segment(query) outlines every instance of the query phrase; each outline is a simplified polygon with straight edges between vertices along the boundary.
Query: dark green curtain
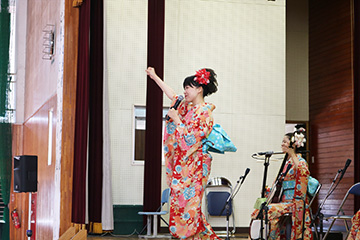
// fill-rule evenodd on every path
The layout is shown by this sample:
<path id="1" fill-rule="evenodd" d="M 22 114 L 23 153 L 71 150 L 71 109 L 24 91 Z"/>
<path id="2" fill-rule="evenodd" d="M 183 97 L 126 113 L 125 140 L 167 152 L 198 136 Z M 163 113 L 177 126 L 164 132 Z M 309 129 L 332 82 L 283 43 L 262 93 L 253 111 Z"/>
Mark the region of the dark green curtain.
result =
<path id="1" fill-rule="evenodd" d="M 0 119 L 5 119 L 0 122 L 0 177 L 1 191 L 5 205 L 4 214 L 4 219 L 5 223 L 2 227 L 2 232 L 0 239 L 5 240 L 9 239 L 9 210 L 7 206 L 9 202 L 12 160 L 12 141 L 11 124 L 6 122 L 5 115 L 7 111 L 8 101 L 7 103 L 10 79 L 8 74 L 9 66 L 9 52 L 10 30 L 10 14 L 8 10 L 9 4 L 9 0 L 4 0 L 0 1 L 1 5 L 0 14 Z"/>
<path id="2" fill-rule="evenodd" d="M 10 195 L 10 186 L 12 167 L 12 146 L 11 123 L 0 123 L 0 134 L 1 132 L 0 139 L 0 178 L 1 190 L 3 201 L 5 205 L 4 214 L 4 219 L 5 223 L 2 229 L 2 235 L 0 238 L 4 240 L 9 239 L 9 211 L 8 206 Z"/>
<path id="3" fill-rule="evenodd" d="M 10 30 L 10 14 L 8 10 L 9 4 L 7 0 L 0 1 L 1 5 L 0 14 L 0 116 L 3 117 L 5 116 L 7 104 L 7 94 L 9 87 L 8 68 L 9 70 L 9 52 Z"/>

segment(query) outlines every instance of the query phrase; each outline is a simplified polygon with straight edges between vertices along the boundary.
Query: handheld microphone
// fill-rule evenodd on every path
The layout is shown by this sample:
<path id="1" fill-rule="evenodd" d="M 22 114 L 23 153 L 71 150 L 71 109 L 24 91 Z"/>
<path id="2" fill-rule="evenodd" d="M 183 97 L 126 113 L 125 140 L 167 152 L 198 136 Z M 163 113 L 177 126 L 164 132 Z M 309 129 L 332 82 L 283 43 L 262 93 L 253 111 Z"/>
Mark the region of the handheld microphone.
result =
<path id="1" fill-rule="evenodd" d="M 259 152 L 256 154 L 261 156 L 262 155 L 268 155 L 281 154 L 285 154 L 282 152 L 277 152 L 271 151 L 268 151 L 264 152 Z"/>
<path id="2" fill-rule="evenodd" d="M 346 161 L 344 169 L 341 170 L 341 172 L 342 172 L 340 177 L 339 180 L 340 181 L 343 177 L 352 160 L 351 159 L 347 159 L 347 161 Z"/>
<path id="3" fill-rule="evenodd" d="M 180 104 L 181 102 L 184 98 L 182 95 L 180 95 L 172 107 L 170 107 L 170 109 L 173 108 L 176 110 Z M 170 120 L 170 118 L 167 114 L 165 118 L 167 121 Z"/>
<path id="4" fill-rule="evenodd" d="M 245 173 L 243 177 L 242 178 L 241 185 L 243 183 L 246 177 L 250 171 L 250 168 L 247 168 L 245 171 Z"/>

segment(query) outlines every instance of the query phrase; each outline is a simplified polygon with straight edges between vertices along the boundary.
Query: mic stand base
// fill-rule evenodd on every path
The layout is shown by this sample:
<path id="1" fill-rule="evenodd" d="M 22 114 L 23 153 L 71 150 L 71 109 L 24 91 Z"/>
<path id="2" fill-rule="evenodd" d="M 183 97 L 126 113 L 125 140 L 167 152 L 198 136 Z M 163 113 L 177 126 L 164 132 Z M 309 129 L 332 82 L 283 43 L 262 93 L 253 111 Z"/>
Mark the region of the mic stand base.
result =
<path id="1" fill-rule="evenodd" d="M 316 231 L 315 231 L 317 234 L 317 230 L 318 226 L 316 223 L 316 219 L 319 219 L 319 227 L 320 233 L 318 233 L 319 237 L 319 239 L 322 239 L 323 237 L 323 220 L 324 216 L 322 212 L 321 211 L 325 203 L 328 198 L 336 188 L 338 184 L 339 184 L 341 179 L 338 180 L 338 179 L 339 174 L 343 171 L 339 170 L 335 176 L 324 198 L 321 202 L 315 215 L 311 220 L 311 222 L 310 227 L 314 227 Z M 339 181 L 335 184 L 337 180 Z"/>
<path id="2" fill-rule="evenodd" d="M 257 219 L 260 219 L 260 240 L 267 240 L 268 230 L 267 228 L 269 220 L 268 217 L 268 206 L 266 202 L 264 202 L 259 210 L 259 215 L 258 213 Z M 264 228 L 265 230 L 265 239 L 264 236 Z M 265 227 L 264 225 L 265 222 Z"/>
<path id="3" fill-rule="evenodd" d="M 230 240 L 229 233 L 229 222 L 230 210 L 229 201 L 227 201 L 226 206 L 226 217 L 227 225 L 226 227 L 227 237 L 224 239 L 229 240 Z"/>
<path id="4" fill-rule="evenodd" d="M 232 201 L 241 187 L 243 182 L 240 183 L 240 179 L 243 178 L 244 177 L 240 177 L 240 178 L 237 182 L 236 186 L 234 188 L 228 198 L 222 210 L 221 209 L 220 215 L 221 215 L 225 208 L 226 210 L 226 217 L 227 225 L 226 227 L 227 237 L 224 239 L 228 240 L 230 239 L 229 234 L 229 220 L 230 212 L 230 208 L 229 204 L 231 200 L 232 203 Z"/>

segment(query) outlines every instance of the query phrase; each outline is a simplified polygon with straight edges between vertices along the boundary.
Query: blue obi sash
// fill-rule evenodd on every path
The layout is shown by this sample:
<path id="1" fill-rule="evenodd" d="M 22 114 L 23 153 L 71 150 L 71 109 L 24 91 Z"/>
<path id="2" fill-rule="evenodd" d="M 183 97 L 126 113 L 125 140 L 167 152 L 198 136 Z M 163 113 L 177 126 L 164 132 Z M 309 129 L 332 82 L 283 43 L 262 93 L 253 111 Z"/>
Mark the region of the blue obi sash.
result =
<path id="1" fill-rule="evenodd" d="M 285 197 L 286 200 L 290 200 L 294 197 L 295 181 L 296 180 L 291 180 L 289 181 L 284 181 L 282 185 L 283 187 L 283 193 Z M 316 179 L 310 176 L 309 175 L 307 189 L 307 193 L 312 197 L 313 197 L 318 187 L 319 183 L 320 182 Z"/>
<path id="2" fill-rule="evenodd" d="M 283 190 L 283 194 L 285 198 L 285 200 L 289 200 L 293 199 L 294 195 L 295 184 L 296 184 L 295 180 L 290 180 L 288 181 L 284 181 L 282 184 Z"/>
<path id="3" fill-rule="evenodd" d="M 203 152 L 207 152 L 210 151 L 212 152 L 224 154 L 226 151 L 231 152 L 235 152 L 238 150 L 232 142 L 230 138 L 224 130 L 219 124 L 214 124 L 213 128 L 208 137 L 202 140 L 203 148 Z"/>

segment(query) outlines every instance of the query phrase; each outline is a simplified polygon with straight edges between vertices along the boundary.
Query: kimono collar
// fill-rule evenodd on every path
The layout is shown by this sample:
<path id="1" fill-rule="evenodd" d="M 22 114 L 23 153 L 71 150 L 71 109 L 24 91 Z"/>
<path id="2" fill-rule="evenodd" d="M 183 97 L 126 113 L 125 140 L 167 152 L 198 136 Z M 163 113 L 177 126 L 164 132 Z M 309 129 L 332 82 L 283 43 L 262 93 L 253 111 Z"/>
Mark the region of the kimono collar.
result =
<path id="1" fill-rule="evenodd" d="M 200 104 L 195 105 L 191 104 L 190 105 L 189 104 L 190 108 L 198 109 L 203 108 L 204 110 L 208 110 L 208 108 L 211 112 L 212 111 L 216 108 L 214 104 L 205 102 Z"/>

